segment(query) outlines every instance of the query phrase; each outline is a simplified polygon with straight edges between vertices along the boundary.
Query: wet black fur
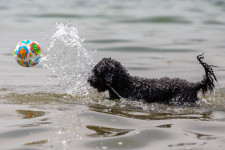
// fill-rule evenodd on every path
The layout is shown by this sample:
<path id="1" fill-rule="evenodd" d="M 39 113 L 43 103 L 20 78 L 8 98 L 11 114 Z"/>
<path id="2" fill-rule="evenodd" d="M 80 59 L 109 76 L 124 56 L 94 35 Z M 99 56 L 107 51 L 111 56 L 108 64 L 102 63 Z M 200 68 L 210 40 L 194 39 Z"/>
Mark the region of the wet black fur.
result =
<path id="1" fill-rule="evenodd" d="M 93 68 L 92 73 L 88 80 L 91 86 L 95 88 L 100 92 L 108 91 L 109 93 L 110 99 L 126 98 L 134 100 L 143 100 L 150 103 L 155 102 L 159 103 L 172 104 L 176 104 L 193 103 L 198 100 L 197 93 L 201 91 L 204 95 L 208 91 L 212 91 L 214 88 L 214 80 L 218 81 L 215 76 L 212 67 L 215 67 L 207 64 L 202 60 L 204 59 L 203 54 L 196 57 L 205 70 L 205 74 L 203 77 L 202 81 L 195 83 L 184 80 L 185 79 L 175 78 L 171 79 L 166 77 L 158 79 L 149 79 L 135 76 L 131 76 L 123 66 L 117 61 L 113 59 L 109 58 L 104 58 Z"/>

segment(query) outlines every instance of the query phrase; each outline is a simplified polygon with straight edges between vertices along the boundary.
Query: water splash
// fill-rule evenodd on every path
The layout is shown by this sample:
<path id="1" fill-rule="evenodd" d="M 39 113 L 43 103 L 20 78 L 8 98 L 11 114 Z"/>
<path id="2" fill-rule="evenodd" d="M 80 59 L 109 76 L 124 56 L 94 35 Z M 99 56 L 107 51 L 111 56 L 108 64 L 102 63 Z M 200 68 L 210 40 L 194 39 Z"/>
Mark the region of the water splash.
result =
<path id="1" fill-rule="evenodd" d="M 81 95 L 83 96 L 88 94 L 90 88 L 87 83 L 87 79 L 94 65 L 94 61 L 92 56 L 94 52 L 89 52 L 84 48 L 82 44 L 84 39 L 80 37 L 76 28 L 71 26 L 68 22 L 67 24 L 61 23 L 56 23 L 56 30 L 50 38 L 50 43 L 45 55 L 42 58 L 40 62 L 42 66 L 49 69 L 59 80 L 59 84 L 65 89 L 66 93 L 73 95 Z"/>

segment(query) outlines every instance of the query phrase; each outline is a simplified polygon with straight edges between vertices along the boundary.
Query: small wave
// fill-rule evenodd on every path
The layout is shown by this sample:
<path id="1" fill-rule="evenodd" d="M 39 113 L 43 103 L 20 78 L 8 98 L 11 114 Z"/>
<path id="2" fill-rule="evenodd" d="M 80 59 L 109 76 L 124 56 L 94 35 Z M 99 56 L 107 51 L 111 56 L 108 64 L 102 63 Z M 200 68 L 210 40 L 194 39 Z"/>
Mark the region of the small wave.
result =
<path id="1" fill-rule="evenodd" d="M 0 10 L 5 10 L 10 9 L 8 7 L 4 6 L 0 6 Z"/>
<path id="2" fill-rule="evenodd" d="M 67 18 L 80 19 L 95 18 L 103 18 L 108 19 L 109 17 L 103 14 L 82 14 L 66 13 L 44 13 L 40 14 L 20 14 L 18 15 L 28 17 L 43 18 Z"/>
<path id="3" fill-rule="evenodd" d="M 47 14 L 34 15 L 30 15 L 33 17 L 48 18 L 77 18 L 75 19 L 81 18 L 85 18 L 86 16 L 85 15 L 75 14 L 70 14 L 56 13 L 45 13 Z"/>
<path id="4" fill-rule="evenodd" d="M 75 100 L 80 98 L 70 96 L 69 98 L 68 94 L 49 93 L 40 92 L 32 93 L 27 93 L 21 94 L 23 93 L 19 93 L 11 92 L 13 93 L 6 94 L 1 96 L 1 99 L 5 99 L 9 101 L 6 103 L 21 104 L 28 104 L 33 105 L 31 104 L 38 105 L 36 104 L 40 105 L 60 103 L 65 103 L 65 100 L 73 98 L 74 101 L 77 101 Z"/>
<path id="5" fill-rule="evenodd" d="M 150 17 L 139 19 L 133 19 L 120 21 L 118 22 L 125 23 L 165 23 L 163 24 L 167 23 L 170 24 L 168 23 L 183 24 L 188 24 L 192 23 L 192 22 L 188 20 L 183 18 L 184 17 L 176 16 L 160 16 L 156 17 Z"/>
<path id="6" fill-rule="evenodd" d="M 108 44 L 115 43 L 119 43 L 132 42 L 130 40 L 116 39 L 104 39 L 100 40 L 90 40 L 86 42 L 95 43 L 99 43 Z"/>
<path id="7" fill-rule="evenodd" d="M 225 22 L 223 22 L 215 20 L 207 20 L 203 22 L 204 24 L 213 25 L 224 25 L 225 23 Z"/>
<path id="8" fill-rule="evenodd" d="M 167 52 L 174 53 L 172 52 L 176 53 L 181 52 L 179 53 L 186 52 L 194 52 L 197 50 L 191 49 L 166 49 L 158 48 L 142 47 L 137 47 L 121 46 L 122 47 L 117 47 L 105 48 L 97 49 L 100 51 L 113 51 L 128 52 L 152 52 L 163 53 Z"/>

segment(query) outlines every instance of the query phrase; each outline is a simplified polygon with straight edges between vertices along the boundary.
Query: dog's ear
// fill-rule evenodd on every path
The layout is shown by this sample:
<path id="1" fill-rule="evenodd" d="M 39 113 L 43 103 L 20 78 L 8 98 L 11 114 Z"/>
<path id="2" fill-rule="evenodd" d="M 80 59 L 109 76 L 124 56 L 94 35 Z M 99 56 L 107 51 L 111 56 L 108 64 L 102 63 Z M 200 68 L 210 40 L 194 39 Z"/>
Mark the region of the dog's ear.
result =
<path id="1" fill-rule="evenodd" d="M 108 67 L 107 70 L 108 68 L 106 76 L 105 77 L 106 82 L 111 85 L 113 83 L 113 79 L 115 72 L 116 68 L 114 60 L 113 62 L 109 63 L 107 67 Z"/>

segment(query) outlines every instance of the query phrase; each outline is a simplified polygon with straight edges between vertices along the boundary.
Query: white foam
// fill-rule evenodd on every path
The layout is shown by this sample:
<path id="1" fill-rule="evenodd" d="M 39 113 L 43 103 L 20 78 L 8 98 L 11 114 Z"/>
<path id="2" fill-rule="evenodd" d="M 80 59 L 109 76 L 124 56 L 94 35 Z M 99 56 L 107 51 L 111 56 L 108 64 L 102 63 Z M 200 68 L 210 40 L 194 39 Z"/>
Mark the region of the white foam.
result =
<path id="1" fill-rule="evenodd" d="M 79 96 L 86 95 L 89 93 L 89 89 L 90 87 L 87 83 L 87 79 L 95 63 L 92 56 L 93 52 L 89 52 L 84 48 L 82 44 L 84 39 L 80 37 L 76 28 L 69 25 L 69 23 L 65 24 L 66 23 L 57 23 L 55 27 L 56 27 L 54 34 L 50 38 L 50 43 L 45 54 L 40 61 L 43 67 L 47 68 L 56 76 L 59 81 L 59 83 L 68 94 L 77 95 L 79 94 Z"/>

